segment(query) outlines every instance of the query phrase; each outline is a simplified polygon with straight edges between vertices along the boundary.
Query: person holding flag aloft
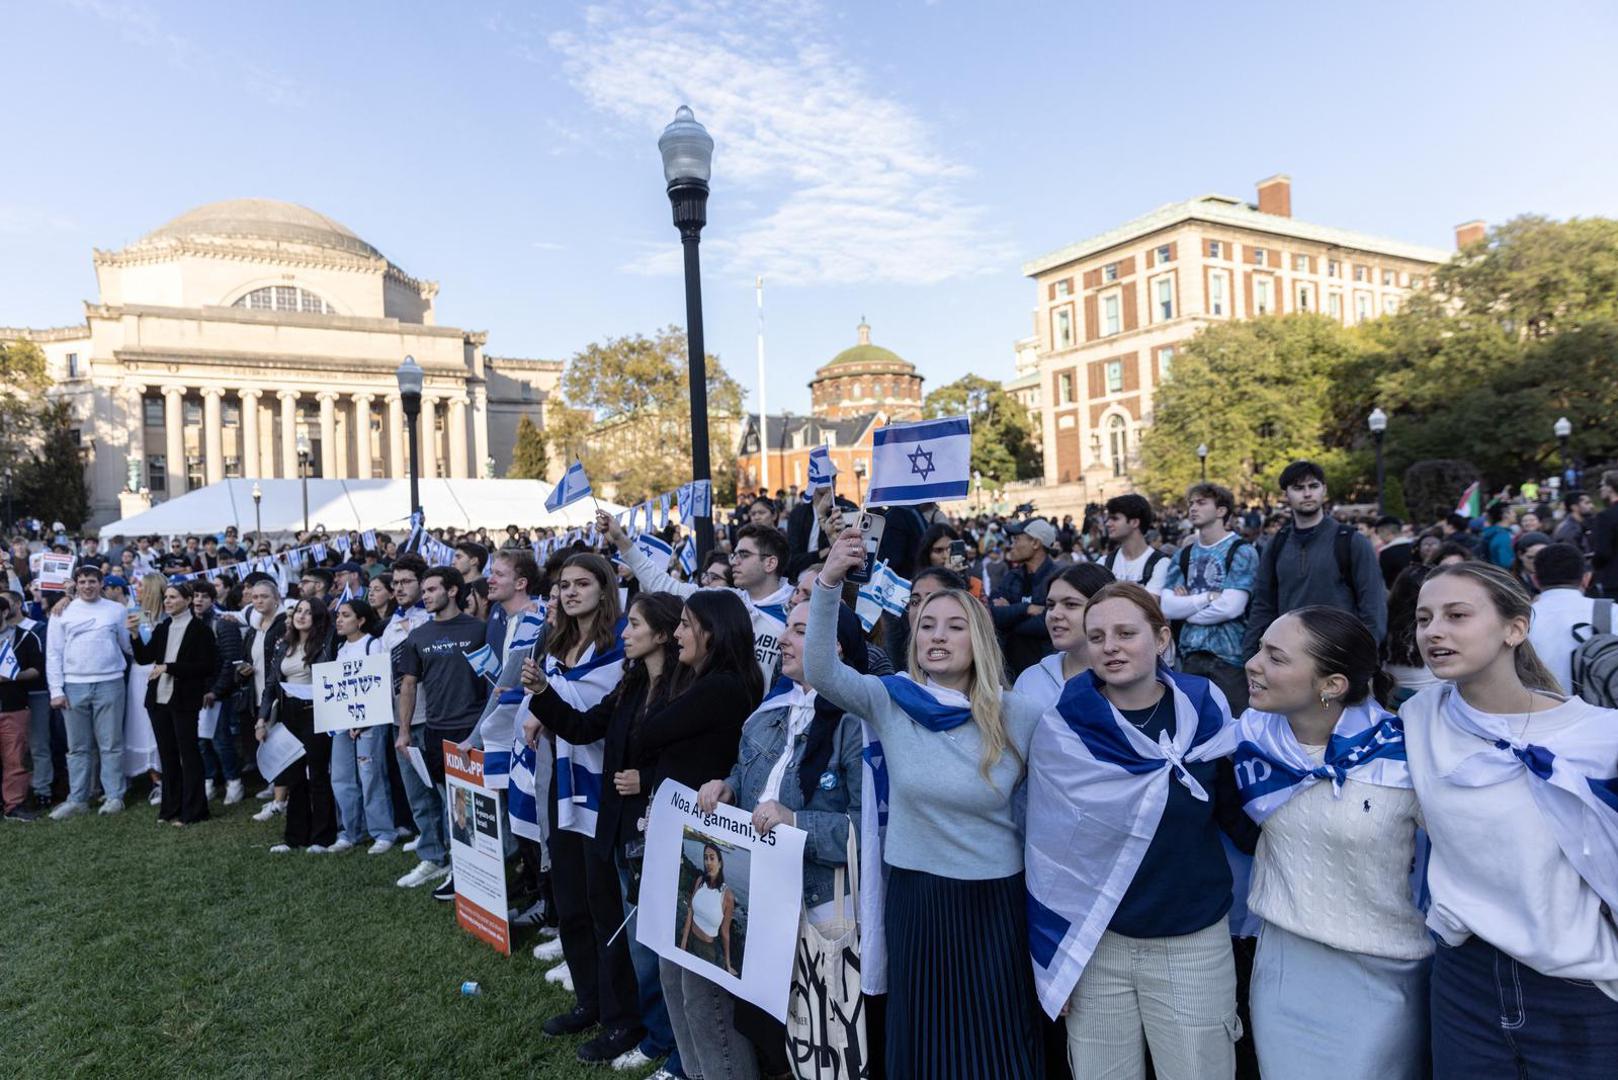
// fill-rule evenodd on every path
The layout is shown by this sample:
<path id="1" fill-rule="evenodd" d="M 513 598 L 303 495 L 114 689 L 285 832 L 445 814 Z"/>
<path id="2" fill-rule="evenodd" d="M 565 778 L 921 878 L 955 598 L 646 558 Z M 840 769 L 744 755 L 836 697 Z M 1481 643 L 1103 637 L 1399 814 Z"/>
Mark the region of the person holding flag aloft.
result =
<path id="1" fill-rule="evenodd" d="M 880 677 L 860 674 L 836 656 L 841 587 L 848 573 L 866 560 L 860 530 L 851 527 L 835 541 L 813 590 L 804 653 L 804 682 L 831 703 L 865 719 L 882 745 L 869 744 L 866 755 L 885 760 L 887 823 L 879 864 L 885 866 L 886 896 L 879 913 L 863 908 L 862 965 L 876 966 L 864 980 L 870 992 L 887 991 L 885 1071 L 892 1077 L 962 1078 L 1030 1078 L 1043 1076 L 1043 1052 L 1030 969 L 1018 793 L 1041 708 L 1018 695 L 1003 692 L 1004 670 L 992 623 L 984 606 L 962 589 L 933 592 L 913 613 L 907 674 Z M 880 887 L 881 873 L 862 876 L 862 893 Z M 862 802 L 867 820 L 879 814 L 878 806 Z M 874 944 L 886 936 L 886 961 Z"/>
<path id="2" fill-rule="evenodd" d="M 735 592 L 747 609 L 753 628 L 755 654 L 766 686 L 772 685 L 779 669 L 780 644 L 786 621 L 786 606 L 794 589 L 790 580 L 783 580 L 790 554 L 785 536 L 772 525 L 749 524 L 739 528 L 730 558 Z M 616 546 L 625 565 L 629 567 L 643 590 L 669 592 L 683 598 L 697 591 L 701 585 L 676 580 L 636 545 L 613 516 L 598 510 L 596 527 Z"/>

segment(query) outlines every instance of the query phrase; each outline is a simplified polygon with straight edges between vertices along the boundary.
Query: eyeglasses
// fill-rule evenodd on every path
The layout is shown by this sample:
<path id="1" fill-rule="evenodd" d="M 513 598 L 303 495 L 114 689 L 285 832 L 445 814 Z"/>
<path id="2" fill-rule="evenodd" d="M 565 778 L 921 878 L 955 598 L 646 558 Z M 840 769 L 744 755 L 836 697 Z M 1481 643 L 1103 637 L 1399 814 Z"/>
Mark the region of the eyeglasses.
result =
<path id="1" fill-rule="evenodd" d="M 725 585 L 725 577 L 720 573 L 709 571 L 700 576 L 700 584 L 706 586 Z"/>
<path id="2" fill-rule="evenodd" d="M 759 552 L 743 549 L 736 549 L 729 554 L 729 561 L 733 563 L 739 563 L 750 557 L 757 557 Z"/>

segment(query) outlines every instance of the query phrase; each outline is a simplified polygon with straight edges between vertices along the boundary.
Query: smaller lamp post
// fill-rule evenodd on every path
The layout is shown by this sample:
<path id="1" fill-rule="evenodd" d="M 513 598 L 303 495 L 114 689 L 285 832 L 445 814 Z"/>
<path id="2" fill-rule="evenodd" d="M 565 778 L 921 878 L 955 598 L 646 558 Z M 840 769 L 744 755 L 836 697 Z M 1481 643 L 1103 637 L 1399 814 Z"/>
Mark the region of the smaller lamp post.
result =
<path id="1" fill-rule="evenodd" d="M 417 425 L 420 414 L 424 373 L 412 356 L 407 355 L 395 373 L 407 424 L 408 463 L 410 487 L 410 513 L 413 519 L 420 507 L 418 482 L 419 474 L 419 450 L 417 434 Z"/>
<path id="2" fill-rule="evenodd" d="M 1209 452 L 1209 448 L 1206 443 L 1200 443 L 1195 450 L 1200 463 L 1201 479 L 1205 484 L 1207 480 L 1207 460 Z"/>
<path id="3" fill-rule="evenodd" d="M 261 512 L 262 491 L 259 482 L 255 480 L 252 487 L 251 494 L 254 503 L 255 513 L 255 547 L 263 542 Z"/>
<path id="4" fill-rule="evenodd" d="M 307 535 L 309 529 L 308 487 L 307 489 L 308 471 L 311 455 L 311 444 L 307 431 L 300 428 L 296 435 L 296 447 L 302 491 L 304 531 Z"/>
<path id="5" fill-rule="evenodd" d="M 1388 419 L 1387 414 L 1379 407 L 1375 407 L 1368 416 L 1367 423 L 1374 438 L 1376 471 L 1377 504 L 1379 516 L 1386 513 L 1385 505 L 1384 442 Z"/>
<path id="6" fill-rule="evenodd" d="M 1559 443 L 1562 471 L 1565 477 L 1569 469 L 1569 443 L 1572 430 L 1572 423 L 1567 417 L 1563 416 L 1556 420 L 1553 426 L 1553 431 Z"/>

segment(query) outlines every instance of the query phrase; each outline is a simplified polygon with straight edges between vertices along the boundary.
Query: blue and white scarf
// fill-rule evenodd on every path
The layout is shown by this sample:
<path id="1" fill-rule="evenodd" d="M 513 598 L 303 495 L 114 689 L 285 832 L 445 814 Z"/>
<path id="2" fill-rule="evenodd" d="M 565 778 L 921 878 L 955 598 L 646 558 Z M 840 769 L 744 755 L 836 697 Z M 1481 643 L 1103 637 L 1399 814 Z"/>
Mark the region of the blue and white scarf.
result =
<path id="1" fill-rule="evenodd" d="M 1228 706 L 1219 689 L 1206 679 L 1159 668 L 1158 677 L 1172 696 L 1175 713 L 1172 737 L 1166 729 L 1155 742 L 1122 716 L 1101 693 L 1093 672 L 1083 672 L 1067 683 L 1057 704 L 1045 713 L 1035 731 L 1029 751 L 1027 832 L 1025 858 L 1030 946 L 1039 998 L 1048 1015 L 1055 1018 L 1066 1003 L 1130 884 L 1160 824 L 1172 782 L 1179 782 L 1199 801 L 1212 798 L 1186 766 L 1222 756 L 1216 739 L 1231 722 Z"/>
<path id="2" fill-rule="evenodd" d="M 1293 797 L 1322 781 L 1331 782 L 1335 796 L 1340 798 L 1343 783 L 1348 778 L 1382 787 L 1409 789 L 1412 785 L 1406 755 L 1403 726 L 1398 717 L 1384 711 L 1372 699 L 1345 708 L 1329 739 L 1324 760 L 1317 765 L 1300 745 L 1285 716 L 1249 709 L 1219 736 L 1216 756 L 1232 755 L 1238 793 L 1245 813 L 1260 825 Z"/>
<path id="3" fill-rule="evenodd" d="M 559 827 L 593 837 L 599 808 L 604 769 L 604 739 L 579 746 L 557 736 L 555 740 L 555 791 Z M 621 681 L 625 659 L 621 637 L 626 621 L 621 619 L 615 628 L 612 646 L 597 655 L 592 645 L 576 664 L 565 669 L 553 655 L 544 657 L 550 689 L 577 711 L 588 711 L 608 695 Z"/>
<path id="4" fill-rule="evenodd" d="M 888 987 L 884 913 L 887 869 L 883 852 L 889 815 L 890 785 L 884 750 L 870 722 L 861 720 L 864 738 L 860 835 L 859 919 L 860 923 L 861 987 L 866 994 L 887 994 Z M 904 673 L 880 677 L 891 701 L 917 723 L 936 733 L 956 728 L 972 719 L 969 699 L 961 693 L 929 684 L 919 684 Z"/>
<path id="5" fill-rule="evenodd" d="M 1591 706 L 1587 721 L 1537 735 L 1544 743 L 1519 742 L 1510 731 L 1509 718 L 1481 712 L 1468 705 L 1455 688 L 1444 687 L 1436 717 L 1483 741 L 1476 753 L 1462 760 L 1444 779 L 1463 787 L 1487 787 L 1510 780 L 1526 771 L 1533 798 L 1562 851 L 1582 879 L 1613 909 L 1618 911 L 1618 712 Z"/>
<path id="6" fill-rule="evenodd" d="M 543 622 L 536 605 L 531 603 L 528 609 L 515 616 L 515 630 L 509 621 L 503 625 L 511 632 L 485 645 L 492 655 L 492 664 L 487 665 L 493 677 L 493 688 L 477 727 L 476 737 L 484 752 L 484 784 L 494 789 L 507 782 L 512 757 L 522 744 L 520 727 L 522 716 L 518 710 L 526 695 L 520 687 L 521 665 L 536 644 Z"/>

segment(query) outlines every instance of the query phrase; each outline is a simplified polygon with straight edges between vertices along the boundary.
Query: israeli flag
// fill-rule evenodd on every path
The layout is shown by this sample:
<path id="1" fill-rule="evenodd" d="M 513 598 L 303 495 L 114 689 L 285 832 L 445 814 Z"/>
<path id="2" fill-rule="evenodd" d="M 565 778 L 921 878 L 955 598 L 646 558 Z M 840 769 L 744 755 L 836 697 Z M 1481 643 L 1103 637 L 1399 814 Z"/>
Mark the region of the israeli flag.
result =
<path id="1" fill-rule="evenodd" d="M 343 603 L 359 598 L 359 594 L 351 584 L 345 584 L 344 589 L 335 602 L 334 607 Z"/>
<path id="2" fill-rule="evenodd" d="M 658 497 L 659 516 L 658 529 L 661 530 L 667 527 L 671 506 L 671 494 L 665 493 Z"/>
<path id="3" fill-rule="evenodd" d="M 532 649 L 537 643 L 545 621 L 544 610 L 537 612 L 525 612 L 520 615 L 511 643 L 509 651 L 513 652 L 525 649 Z"/>
<path id="4" fill-rule="evenodd" d="M 554 512 L 581 499 L 592 496 L 592 490 L 581 461 L 575 460 L 545 501 L 546 511 Z"/>
<path id="5" fill-rule="evenodd" d="M 681 568 L 688 580 L 695 576 L 697 569 L 697 562 L 694 543 L 688 538 L 681 546 L 679 554 Z"/>
<path id="6" fill-rule="evenodd" d="M 309 545 L 309 550 L 312 557 L 317 564 L 325 561 L 328 553 L 326 544 L 323 542 L 317 542 Z"/>
<path id="7" fill-rule="evenodd" d="M 333 544 L 338 550 L 345 557 L 350 553 L 351 545 L 347 534 L 340 534 L 333 538 Z"/>
<path id="8" fill-rule="evenodd" d="M 969 492 L 971 469 L 971 431 L 969 418 L 964 416 L 891 425 L 874 432 L 871 486 L 865 500 L 868 506 L 909 505 L 966 498 Z"/>
<path id="9" fill-rule="evenodd" d="M 828 446 L 820 445 L 811 450 L 808 460 L 808 491 L 814 491 L 831 484 L 838 473 L 837 467 L 830 457 Z"/>
<path id="10" fill-rule="evenodd" d="M 674 555 L 673 548 L 654 534 L 648 532 L 640 535 L 635 538 L 633 545 L 651 559 L 660 571 L 666 569 Z"/>
<path id="11" fill-rule="evenodd" d="M 364 530 L 361 535 L 361 541 L 365 550 L 372 551 L 380 551 L 375 530 Z"/>
<path id="12" fill-rule="evenodd" d="M 8 640 L 0 645 L 0 677 L 16 680 L 20 672 L 20 666 L 12 642 Z"/>
<path id="13" fill-rule="evenodd" d="M 870 581 L 859 589 L 855 611 L 866 631 L 870 631 L 882 613 L 886 612 L 897 618 L 903 618 L 911 590 L 911 583 L 898 575 L 883 561 L 874 566 Z"/>
<path id="14" fill-rule="evenodd" d="M 465 654 L 465 658 L 476 674 L 494 681 L 498 680 L 502 671 L 502 664 L 493 647 L 486 644 L 472 652 Z"/>
<path id="15" fill-rule="evenodd" d="M 636 533 L 639 510 L 639 505 L 631 505 L 627 511 L 627 521 L 624 520 L 624 515 L 620 514 L 619 519 L 626 533 L 632 536 Z"/>

